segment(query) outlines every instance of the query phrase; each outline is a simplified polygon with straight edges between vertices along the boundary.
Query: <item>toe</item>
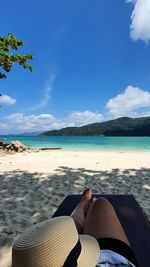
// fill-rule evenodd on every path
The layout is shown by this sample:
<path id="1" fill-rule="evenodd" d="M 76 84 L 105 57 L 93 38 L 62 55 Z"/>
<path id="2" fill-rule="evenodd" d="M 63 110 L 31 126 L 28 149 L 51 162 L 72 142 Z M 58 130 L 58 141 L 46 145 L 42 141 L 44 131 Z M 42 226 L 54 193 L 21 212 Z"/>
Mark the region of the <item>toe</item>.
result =
<path id="1" fill-rule="evenodd" d="M 92 196 L 92 192 L 91 189 L 87 188 L 86 191 L 85 189 L 82 195 L 82 200 L 90 201 L 88 200 L 90 200 Z"/>

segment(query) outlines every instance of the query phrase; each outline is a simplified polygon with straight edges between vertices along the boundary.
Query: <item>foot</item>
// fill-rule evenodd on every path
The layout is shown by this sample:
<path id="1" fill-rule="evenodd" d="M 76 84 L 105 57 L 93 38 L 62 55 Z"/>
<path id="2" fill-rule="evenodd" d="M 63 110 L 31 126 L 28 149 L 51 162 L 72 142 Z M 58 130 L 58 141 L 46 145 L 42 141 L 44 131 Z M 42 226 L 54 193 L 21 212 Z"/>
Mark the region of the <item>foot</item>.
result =
<path id="1" fill-rule="evenodd" d="M 88 210 L 93 203 L 92 193 L 90 189 L 86 189 L 83 193 L 81 201 L 79 203 L 72 213 L 71 216 L 74 220 L 79 234 L 82 234 L 85 220 Z"/>

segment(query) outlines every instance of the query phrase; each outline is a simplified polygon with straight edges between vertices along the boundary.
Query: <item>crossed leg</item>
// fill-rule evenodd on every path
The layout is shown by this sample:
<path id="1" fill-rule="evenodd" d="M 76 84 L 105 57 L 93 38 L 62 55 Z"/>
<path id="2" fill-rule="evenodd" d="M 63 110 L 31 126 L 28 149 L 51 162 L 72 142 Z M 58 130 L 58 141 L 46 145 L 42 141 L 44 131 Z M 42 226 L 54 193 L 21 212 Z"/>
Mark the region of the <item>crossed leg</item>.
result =
<path id="1" fill-rule="evenodd" d="M 118 239 L 130 246 L 129 242 L 121 224 L 115 211 L 113 207 L 109 201 L 105 198 L 100 198 L 98 199 L 97 199 L 89 210 L 87 214 L 86 221 L 85 219 L 83 234 L 87 234 L 92 236 L 96 238 L 96 239 L 101 238 L 113 238 Z"/>
<path id="2" fill-rule="evenodd" d="M 79 234 L 82 234 L 83 232 L 84 225 L 85 221 L 89 208 L 93 202 L 92 193 L 90 189 L 87 189 L 83 192 L 81 200 L 76 207 L 72 213 L 71 216 L 74 220 Z"/>
<path id="3" fill-rule="evenodd" d="M 90 189 L 88 189 L 83 192 L 83 196 L 80 203 L 78 205 L 73 212 L 71 216 L 72 216 L 76 224 L 79 233 L 90 235 L 98 239 L 99 238 L 113 238 L 118 239 L 124 242 L 128 245 L 130 246 L 129 242 L 120 222 L 114 209 L 110 202 L 105 198 L 93 199 L 92 197 L 92 193 Z"/>

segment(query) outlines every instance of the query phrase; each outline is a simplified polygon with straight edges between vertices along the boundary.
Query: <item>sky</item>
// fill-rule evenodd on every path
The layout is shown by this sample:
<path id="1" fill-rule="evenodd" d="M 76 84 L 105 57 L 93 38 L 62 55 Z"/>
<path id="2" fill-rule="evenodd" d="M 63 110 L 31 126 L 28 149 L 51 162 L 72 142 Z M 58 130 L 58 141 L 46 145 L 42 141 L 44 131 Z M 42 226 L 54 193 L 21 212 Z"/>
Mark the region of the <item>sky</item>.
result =
<path id="1" fill-rule="evenodd" d="M 24 41 L 25 45 L 17 51 L 21 53 L 31 53 L 33 57 L 32 64 L 34 69 L 33 73 L 14 64 L 12 72 L 8 73 L 7 78 L 0 80 L 0 103 L 1 107 L 0 134 L 17 134 L 58 129 L 70 126 L 79 126 L 96 122 L 100 122 L 121 117 L 137 117 L 150 116 L 150 4 L 149 0 L 80 0 L 73 1 L 67 0 L 36 0 L 28 1 L 12 0 L 0 1 L 1 22 L 0 27 L 0 36 L 6 36 L 9 32 Z"/>

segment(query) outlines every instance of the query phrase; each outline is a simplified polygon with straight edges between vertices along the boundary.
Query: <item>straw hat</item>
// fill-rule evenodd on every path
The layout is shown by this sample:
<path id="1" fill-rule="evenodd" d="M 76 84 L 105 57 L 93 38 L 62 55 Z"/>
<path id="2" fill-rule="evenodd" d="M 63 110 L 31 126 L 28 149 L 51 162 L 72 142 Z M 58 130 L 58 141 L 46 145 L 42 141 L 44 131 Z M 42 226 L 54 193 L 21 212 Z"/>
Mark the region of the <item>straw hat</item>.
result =
<path id="1" fill-rule="evenodd" d="M 63 216 L 50 219 L 35 226 L 23 234 L 19 236 L 17 240 L 14 243 L 12 249 L 12 267 L 77 267 L 95 267 L 98 261 L 99 257 L 99 246 L 97 242 L 93 237 L 86 235 L 81 235 L 79 236 L 73 219 L 69 216 Z"/>

